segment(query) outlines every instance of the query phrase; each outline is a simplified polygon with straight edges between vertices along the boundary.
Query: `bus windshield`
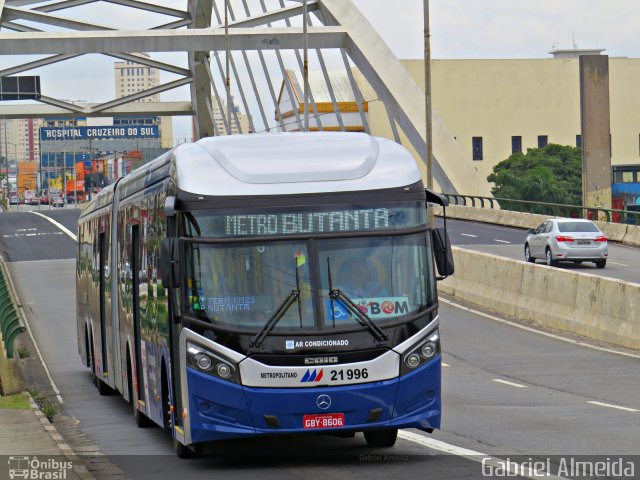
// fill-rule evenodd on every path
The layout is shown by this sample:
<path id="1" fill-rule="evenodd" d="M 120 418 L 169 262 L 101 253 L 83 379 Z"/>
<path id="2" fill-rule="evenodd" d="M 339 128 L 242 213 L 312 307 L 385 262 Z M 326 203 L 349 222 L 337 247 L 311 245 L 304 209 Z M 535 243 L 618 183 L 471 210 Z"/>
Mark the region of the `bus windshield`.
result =
<path id="1" fill-rule="evenodd" d="M 357 318 L 343 303 L 330 297 L 329 290 L 340 290 L 366 315 L 376 324 L 395 323 L 424 310 L 435 302 L 435 282 L 429 238 L 424 232 L 404 235 L 364 237 L 233 244 L 234 245 L 187 242 L 187 314 L 223 327 L 258 330 L 274 315 L 293 292 L 298 297 L 287 309 L 274 328 L 278 330 L 304 329 L 317 330 L 358 327 Z"/>

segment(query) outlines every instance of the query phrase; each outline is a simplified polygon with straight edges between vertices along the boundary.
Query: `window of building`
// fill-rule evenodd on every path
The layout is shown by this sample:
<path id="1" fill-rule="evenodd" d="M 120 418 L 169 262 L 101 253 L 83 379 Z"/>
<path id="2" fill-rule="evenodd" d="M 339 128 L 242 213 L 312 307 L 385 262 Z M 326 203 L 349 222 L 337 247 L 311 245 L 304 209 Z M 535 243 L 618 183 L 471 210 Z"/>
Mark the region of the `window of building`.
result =
<path id="1" fill-rule="evenodd" d="M 538 138 L 538 148 L 542 148 L 546 146 L 548 143 L 548 136 L 546 135 L 539 135 Z"/>
<path id="2" fill-rule="evenodd" d="M 579 134 L 577 135 L 576 136 L 576 147 L 578 148 L 582 148 L 582 142 L 581 135 Z"/>
<path id="3" fill-rule="evenodd" d="M 511 145 L 512 151 L 512 153 L 521 153 L 522 151 L 522 136 L 512 136 L 511 139 L 512 147 Z"/>
<path id="4" fill-rule="evenodd" d="M 483 160 L 483 138 L 481 137 L 472 137 L 472 156 L 474 161 L 479 161 Z"/>

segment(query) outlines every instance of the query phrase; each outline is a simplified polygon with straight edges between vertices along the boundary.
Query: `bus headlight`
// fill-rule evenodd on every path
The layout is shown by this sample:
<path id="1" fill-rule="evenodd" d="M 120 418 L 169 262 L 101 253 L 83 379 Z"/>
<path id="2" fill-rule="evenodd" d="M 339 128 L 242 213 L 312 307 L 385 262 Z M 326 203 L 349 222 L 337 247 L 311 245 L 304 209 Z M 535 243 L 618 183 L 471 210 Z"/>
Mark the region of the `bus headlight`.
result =
<path id="1" fill-rule="evenodd" d="M 421 349 L 421 355 L 426 359 L 428 359 L 434 356 L 436 352 L 437 347 L 435 343 L 431 341 L 430 341 L 423 345 Z"/>
<path id="2" fill-rule="evenodd" d="M 199 353 L 194 356 L 194 359 L 198 368 L 203 371 L 209 371 L 212 365 L 212 361 L 211 358 L 207 355 L 203 353 Z"/>
<path id="3" fill-rule="evenodd" d="M 231 376 L 232 372 L 231 368 L 227 364 L 223 363 L 221 363 L 216 366 L 218 376 L 225 379 Z"/>
<path id="4" fill-rule="evenodd" d="M 229 381 L 240 384 L 240 378 L 238 370 L 232 361 L 218 354 L 216 354 L 198 345 L 188 342 L 187 345 L 187 365 L 201 372 Z"/>
<path id="5" fill-rule="evenodd" d="M 428 335 L 407 351 L 403 356 L 403 357 L 400 369 L 400 376 L 409 373 L 433 358 L 440 352 L 440 339 L 438 329 L 435 329 Z"/>
<path id="6" fill-rule="evenodd" d="M 421 361 L 420 357 L 417 353 L 412 353 L 405 358 L 405 365 L 411 369 L 413 369 L 420 365 Z"/>

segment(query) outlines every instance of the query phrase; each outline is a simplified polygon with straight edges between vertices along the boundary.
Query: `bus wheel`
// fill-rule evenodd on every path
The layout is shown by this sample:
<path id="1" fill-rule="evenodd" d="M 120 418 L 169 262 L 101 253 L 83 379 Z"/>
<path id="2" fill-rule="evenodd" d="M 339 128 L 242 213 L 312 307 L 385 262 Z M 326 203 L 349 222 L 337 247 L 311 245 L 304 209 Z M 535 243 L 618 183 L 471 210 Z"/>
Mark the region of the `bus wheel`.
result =
<path id="1" fill-rule="evenodd" d="M 109 395 L 113 393 L 113 390 L 104 382 L 99 378 L 96 376 L 95 378 L 95 382 L 98 392 L 101 396 L 104 396 Z"/>
<path id="2" fill-rule="evenodd" d="M 135 422 L 138 428 L 148 428 L 154 426 L 154 423 L 143 413 L 138 409 L 135 403 L 133 403 L 133 414 Z"/>
<path id="3" fill-rule="evenodd" d="M 92 383 L 96 386 L 98 386 L 98 378 L 95 373 L 94 355 L 93 342 L 89 340 L 89 336 L 87 332 L 86 340 L 87 344 L 86 345 L 89 359 L 88 360 L 89 365 L 87 365 L 91 368 L 92 378 Z"/>
<path id="4" fill-rule="evenodd" d="M 137 408 L 137 401 L 133 386 L 132 371 L 131 362 L 127 353 L 128 364 L 127 371 L 127 378 L 129 393 L 134 419 L 136 424 L 138 428 L 148 428 L 154 426 L 153 422 Z"/>
<path id="5" fill-rule="evenodd" d="M 363 432 L 366 442 L 369 447 L 392 447 L 396 442 L 398 431 L 397 429 L 383 429 L 381 430 L 368 430 Z"/>
<path id="6" fill-rule="evenodd" d="M 204 448 L 204 444 L 194 444 L 187 446 L 179 442 L 175 437 L 173 440 L 173 447 L 176 454 L 179 458 L 185 459 L 196 458 L 202 455 Z"/>

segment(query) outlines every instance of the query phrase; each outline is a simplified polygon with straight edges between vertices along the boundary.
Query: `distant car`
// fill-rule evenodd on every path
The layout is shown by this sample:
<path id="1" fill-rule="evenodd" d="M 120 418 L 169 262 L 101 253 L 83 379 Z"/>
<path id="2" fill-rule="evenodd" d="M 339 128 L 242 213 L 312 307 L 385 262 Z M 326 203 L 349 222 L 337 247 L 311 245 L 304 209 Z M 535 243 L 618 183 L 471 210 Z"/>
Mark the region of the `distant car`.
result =
<path id="1" fill-rule="evenodd" d="M 11 196 L 9 199 L 9 204 L 12 205 L 18 205 L 20 202 L 19 197 L 15 196 Z"/>
<path id="2" fill-rule="evenodd" d="M 30 197 L 29 202 L 30 205 L 39 205 L 40 203 L 40 198 L 38 197 Z M 26 200 L 25 203 L 27 203 Z"/>
<path id="3" fill-rule="evenodd" d="M 55 207 L 63 207 L 65 202 L 64 201 L 63 197 L 59 196 L 55 197 L 50 200 L 51 205 Z"/>
<path id="4" fill-rule="evenodd" d="M 594 262 L 597 268 L 604 268 L 606 264 L 608 255 L 608 242 L 607 238 L 592 221 L 580 219 L 549 219 L 535 229 L 530 229 L 526 238 L 524 248 L 524 256 L 527 261 L 533 263 L 538 259 L 544 259 L 546 264 L 550 266 L 555 266 L 560 262 L 571 262 L 579 264 L 585 261 Z"/>

